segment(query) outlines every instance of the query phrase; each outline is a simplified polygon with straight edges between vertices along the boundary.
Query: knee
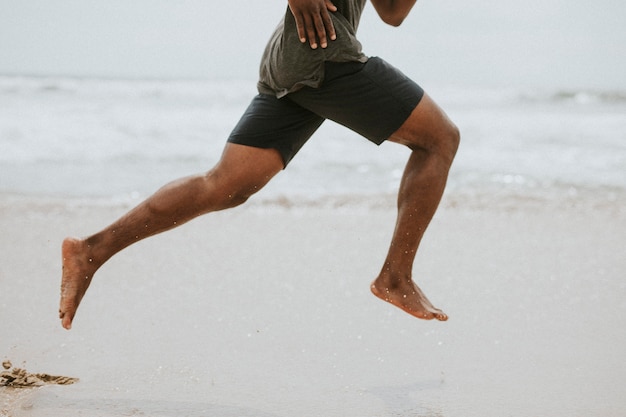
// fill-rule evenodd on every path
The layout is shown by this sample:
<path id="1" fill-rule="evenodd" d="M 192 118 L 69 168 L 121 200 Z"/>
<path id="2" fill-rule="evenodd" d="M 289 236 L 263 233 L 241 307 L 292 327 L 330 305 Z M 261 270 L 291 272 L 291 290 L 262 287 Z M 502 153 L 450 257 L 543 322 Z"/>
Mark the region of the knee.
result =
<path id="1" fill-rule="evenodd" d="M 248 201 L 252 194 L 253 193 L 246 193 L 240 190 L 237 190 L 232 192 L 227 193 L 220 196 L 218 206 L 218 210 L 228 209 L 236 207 L 241 205 Z"/>
<path id="2" fill-rule="evenodd" d="M 445 151 L 446 156 L 450 159 L 450 163 L 453 160 L 459 147 L 461 137 L 459 128 L 454 123 L 450 121 L 447 126 L 447 130 L 444 141 Z"/>
<path id="3" fill-rule="evenodd" d="M 214 210 L 223 210 L 233 208 L 243 204 L 258 190 L 257 187 L 244 185 L 233 179 L 230 179 L 228 175 L 223 175 L 215 171 L 211 171 L 205 175 L 205 191 L 204 195 L 207 200 L 206 204 Z"/>
<path id="4" fill-rule="evenodd" d="M 430 156 L 434 156 L 438 157 L 450 165 L 454 159 L 460 143 L 460 129 L 452 122 L 447 120 L 443 123 L 438 123 L 437 127 L 424 134 L 416 135 L 416 140 L 406 143 L 412 151 L 418 151 L 423 152 Z"/>
<path id="5" fill-rule="evenodd" d="M 439 156 L 449 165 L 451 165 L 454 159 L 460 144 L 460 130 L 453 122 L 447 119 L 438 130 L 436 140 L 433 141 L 433 146 L 430 152 Z"/>

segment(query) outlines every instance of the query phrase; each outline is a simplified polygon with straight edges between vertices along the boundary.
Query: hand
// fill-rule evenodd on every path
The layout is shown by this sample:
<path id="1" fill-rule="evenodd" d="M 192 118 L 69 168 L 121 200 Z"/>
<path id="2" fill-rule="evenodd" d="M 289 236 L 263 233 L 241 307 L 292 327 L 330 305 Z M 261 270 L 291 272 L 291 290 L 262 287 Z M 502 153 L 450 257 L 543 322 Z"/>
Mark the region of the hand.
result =
<path id="1" fill-rule="evenodd" d="M 333 12 L 337 11 L 336 6 L 329 0 L 288 0 L 290 9 L 295 19 L 299 38 L 303 44 L 308 40 L 312 49 L 318 48 L 317 39 L 323 49 L 327 47 L 327 36 L 332 40 L 336 40 L 336 35 L 333 23 L 330 17 L 329 11 Z"/>

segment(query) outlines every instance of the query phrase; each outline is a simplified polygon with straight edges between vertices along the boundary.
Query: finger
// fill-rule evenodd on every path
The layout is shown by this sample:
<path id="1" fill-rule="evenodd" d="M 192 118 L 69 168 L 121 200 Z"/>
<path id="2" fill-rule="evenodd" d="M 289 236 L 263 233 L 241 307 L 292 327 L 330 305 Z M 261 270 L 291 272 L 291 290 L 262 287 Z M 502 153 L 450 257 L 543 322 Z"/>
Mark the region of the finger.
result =
<path id="1" fill-rule="evenodd" d="M 316 34 L 317 26 L 317 22 L 311 21 L 311 16 L 304 14 L 304 24 L 307 36 L 309 40 L 310 46 L 313 49 L 317 49 Z"/>
<path id="2" fill-rule="evenodd" d="M 335 40 L 336 38 L 335 28 L 330 15 L 327 10 L 324 10 L 322 14 L 323 23 L 328 35 L 328 36 L 331 40 Z M 331 3 L 329 4 L 333 6 L 334 7 Z M 336 6 L 335 9 L 336 11 Z M 324 47 L 326 46 L 321 46 Z"/>
<path id="3" fill-rule="evenodd" d="M 325 25 L 325 19 L 319 15 L 316 15 L 314 19 L 315 29 L 317 33 L 317 37 L 319 38 L 322 49 L 327 47 L 327 39 Z M 322 15 L 325 14 L 327 15 L 327 12 L 325 10 L 320 12 Z M 329 16 L 327 20 L 330 20 Z"/>
<path id="4" fill-rule="evenodd" d="M 301 43 L 305 43 L 306 41 L 305 23 L 301 15 L 299 13 L 298 15 L 294 15 L 294 16 L 296 23 L 297 31 L 299 39 Z"/>

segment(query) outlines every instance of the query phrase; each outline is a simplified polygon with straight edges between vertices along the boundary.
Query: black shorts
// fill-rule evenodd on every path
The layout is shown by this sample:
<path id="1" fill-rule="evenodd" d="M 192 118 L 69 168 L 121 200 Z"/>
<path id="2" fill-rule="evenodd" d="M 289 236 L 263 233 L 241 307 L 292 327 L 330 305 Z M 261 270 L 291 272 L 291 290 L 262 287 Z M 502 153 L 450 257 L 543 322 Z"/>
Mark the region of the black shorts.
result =
<path id="1" fill-rule="evenodd" d="M 351 129 L 379 146 L 404 123 L 422 98 L 424 93 L 422 88 L 384 60 L 375 57 L 368 59 L 366 63 L 354 62 L 340 63 L 326 62 L 324 81 L 319 88 L 306 87 L 279 99 L 272 95 L 260 94 L 254 98 L 228 139 L 228 142 L 262 148 L 273 148 L 279 151 L 286 166 L 326 118 L 332 120 Z"/>

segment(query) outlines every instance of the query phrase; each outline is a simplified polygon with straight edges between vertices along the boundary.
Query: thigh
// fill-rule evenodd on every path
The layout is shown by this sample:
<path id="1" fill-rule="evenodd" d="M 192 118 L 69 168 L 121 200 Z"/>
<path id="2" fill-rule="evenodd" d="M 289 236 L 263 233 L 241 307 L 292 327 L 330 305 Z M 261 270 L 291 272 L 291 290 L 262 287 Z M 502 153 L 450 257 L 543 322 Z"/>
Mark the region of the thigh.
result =
<path id="1" fill-rule="evenodd" d="M 247 146 L 233 143 L 227 143 L 219 161 L 210 173 L 218 189 L 222 190 L 224 195 L 241 195 L 248 196 L 253 194 L 263 187 L 279 172 L 284 168 L 282 157 L 276 149 Z"/>
<path id="2" fill-rule="evenodd" d="M 318 115 L 285 98 L 278 99 L 274 95 L 260 94 L 254 98 L 229 137 L 227 142 L 258 148 L 277 150 L 281 156 L 285 167 L 321 124 L 325 120 Z"/>
<path id="3" fill-rule="evenodd" d="M 345 63 L 326 62 L 324 81 L 318 89 L 304 88 L 286 97 L 303 107 L 323 117 L 334 121 L 347 127 L 378 144 L 389 138 L 409 117 L 424 95 L 423 89 L 397 69 L 381 59 L 374 57 L 363 63 L 355 62 Z"/>

